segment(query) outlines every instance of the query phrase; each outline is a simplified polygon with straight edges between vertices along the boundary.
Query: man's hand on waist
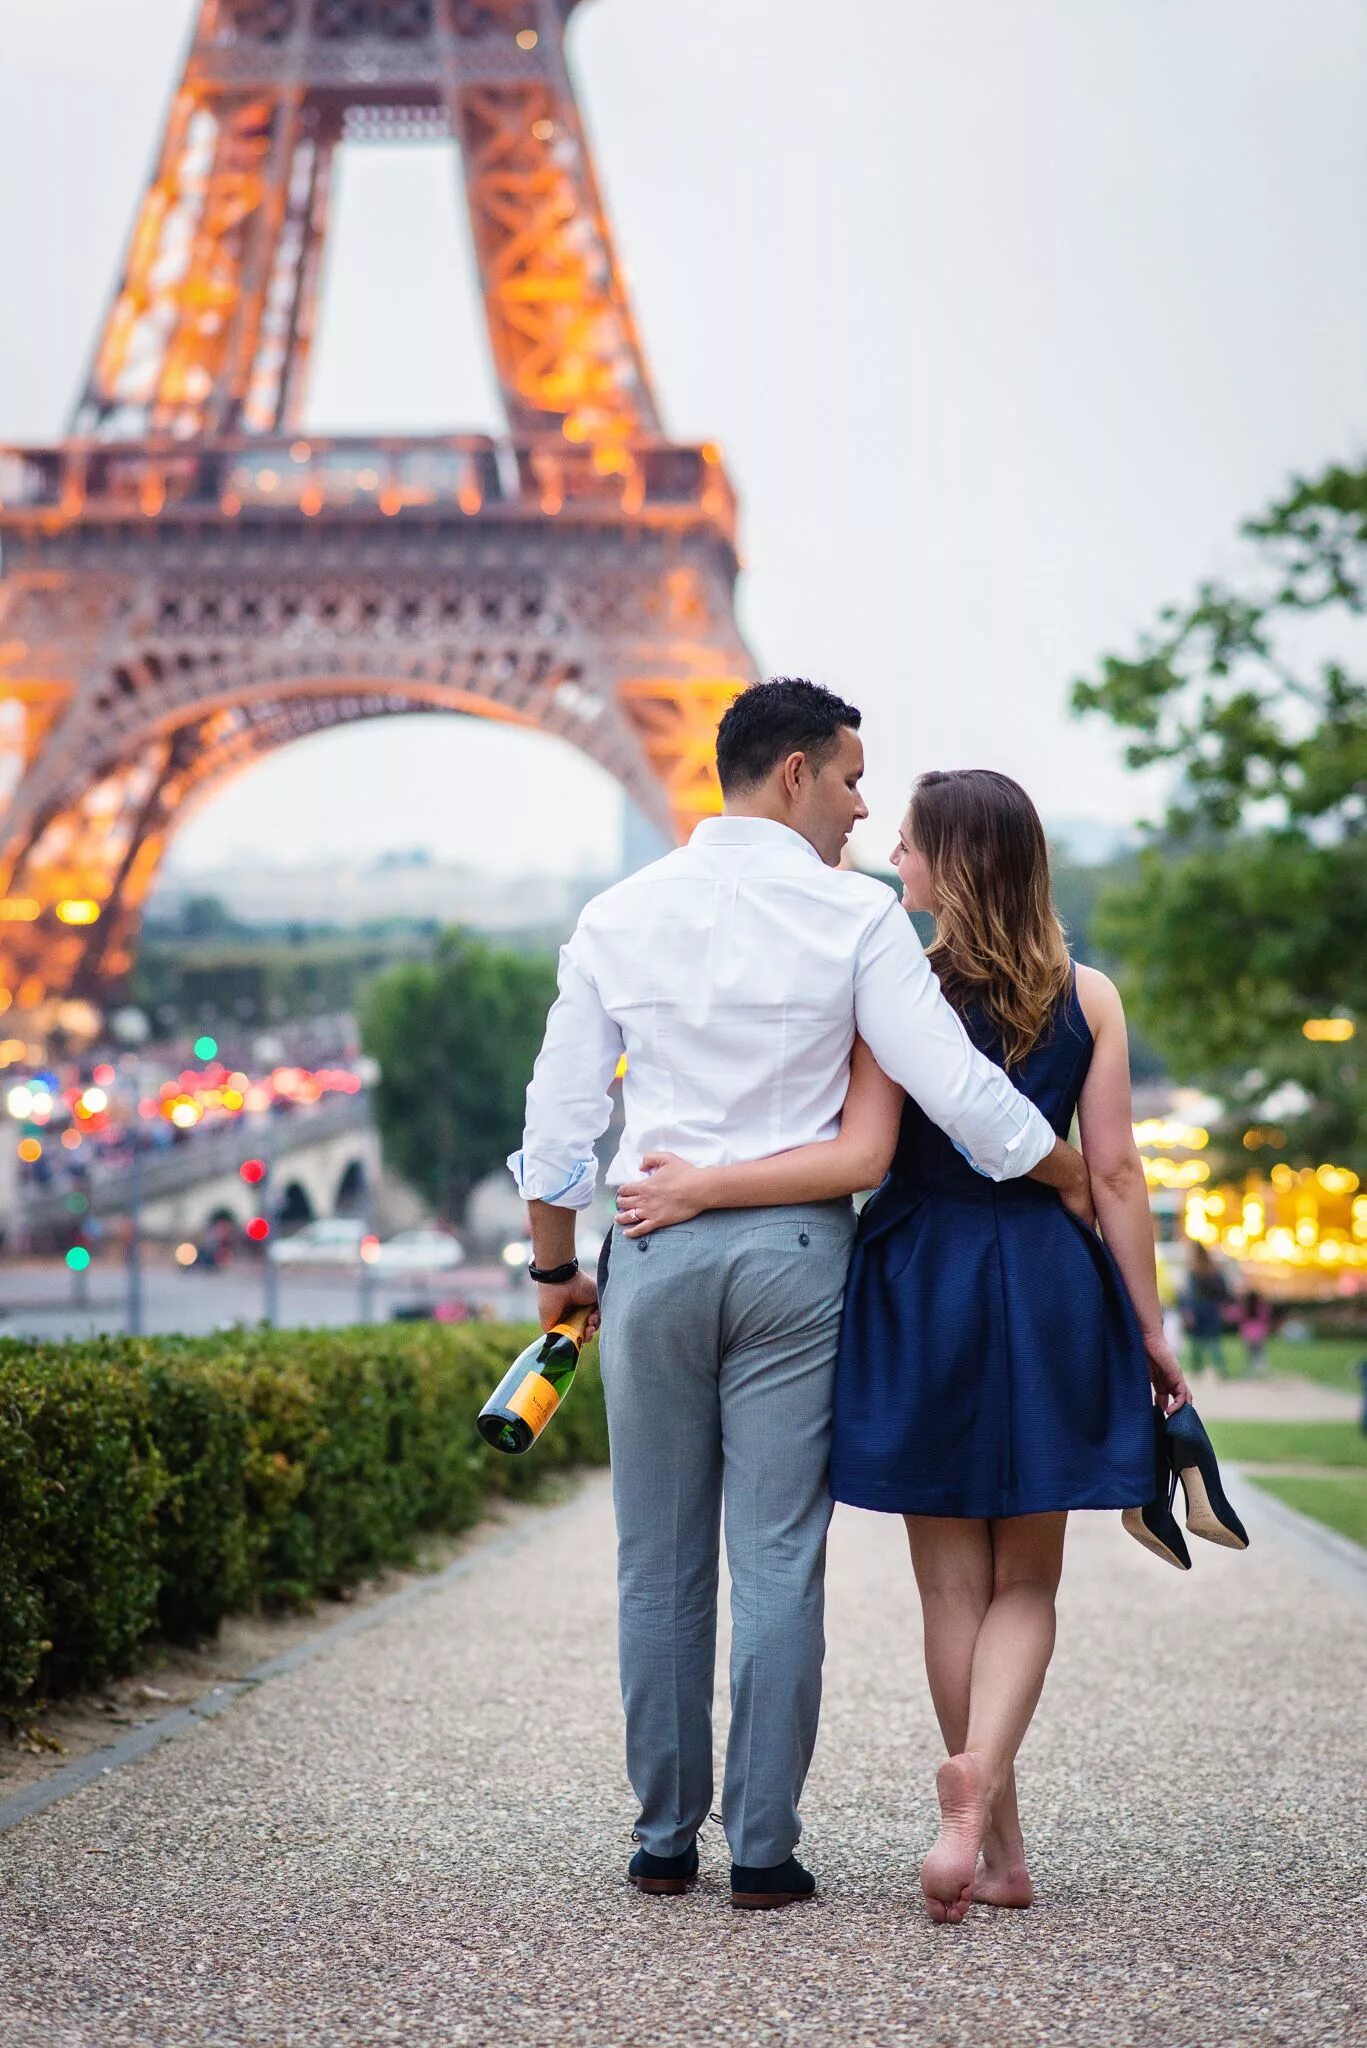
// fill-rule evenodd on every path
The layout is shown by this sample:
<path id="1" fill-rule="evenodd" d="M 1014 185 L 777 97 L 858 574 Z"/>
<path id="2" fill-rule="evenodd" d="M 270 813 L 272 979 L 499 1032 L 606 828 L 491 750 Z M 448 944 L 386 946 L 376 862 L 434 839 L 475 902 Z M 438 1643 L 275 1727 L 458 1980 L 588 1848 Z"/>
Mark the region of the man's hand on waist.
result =
<path id="1" fill-rule="evenodd" d="M 1056 1138 L 1053 1149 L 1030 1170 L 1028 1177 L 1042 1182 L 1056 1189 L 1066 1207 L 1091 1231 L 1096 1228 L 1096 1213 L 1091 1190 L 1090 1175 L 1082 1154 L 1065 1140 Z"/>

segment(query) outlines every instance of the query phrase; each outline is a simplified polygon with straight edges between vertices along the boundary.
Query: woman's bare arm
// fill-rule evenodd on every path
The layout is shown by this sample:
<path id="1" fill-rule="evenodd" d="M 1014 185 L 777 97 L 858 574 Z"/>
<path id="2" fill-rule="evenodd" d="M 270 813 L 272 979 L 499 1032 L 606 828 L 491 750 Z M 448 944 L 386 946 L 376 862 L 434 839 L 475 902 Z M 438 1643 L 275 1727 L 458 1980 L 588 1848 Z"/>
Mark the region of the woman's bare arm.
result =
<path id="1" fill-rule="evenodd" d="M 835 1199 L 875 1186 L 886 1174 L 896 1143 L 903 1091 L 883 1073 L 863 1040 L 855 1040 L 850 1079 L 838 1136 L 753 1161 L 718 1167 L 697 1168 L 671 1154 L 647 1154 L 640 1179 L 624 1184 L 618 1191 L 619 1217 L 628 1236 L 644 1236 L 656 1229 L 685 1221 L 705 1209 L 779 1205 Z"/>
<path id="2" fill-rule="evenodd" d="M 1094 1052 L 1078 1108 L 1082 1151 L 1088 1167 L 1101 1235 L 1116 1261 L 1140 1325 L 1156 1391 L 1173 1406 L 1181 1405 L 1188 1393 L 1179 1366 L 1164 1336 L 1152 1222 L 1142 1164 L 1134 1141 L 1127 1032 L 1121 997 L 1108 979 L 1093 968 L 1077 968 L 1079 999 L 1094 1039 Z"/>

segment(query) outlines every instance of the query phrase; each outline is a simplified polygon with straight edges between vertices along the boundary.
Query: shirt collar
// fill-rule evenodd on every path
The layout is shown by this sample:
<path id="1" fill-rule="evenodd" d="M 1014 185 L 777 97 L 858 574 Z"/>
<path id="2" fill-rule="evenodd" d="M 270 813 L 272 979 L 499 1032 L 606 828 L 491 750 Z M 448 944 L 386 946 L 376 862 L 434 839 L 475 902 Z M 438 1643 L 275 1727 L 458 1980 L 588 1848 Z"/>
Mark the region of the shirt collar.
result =
<path id="1" fill-rule="evenodd" d="M 714 816 L 702 820 L 695 826 L 689 844 L 705 846 L 760 846 L 783 847 L 800 852 L 823 866 L 819 853 L 803 836 L 776 820 L 736 816 Z"/>

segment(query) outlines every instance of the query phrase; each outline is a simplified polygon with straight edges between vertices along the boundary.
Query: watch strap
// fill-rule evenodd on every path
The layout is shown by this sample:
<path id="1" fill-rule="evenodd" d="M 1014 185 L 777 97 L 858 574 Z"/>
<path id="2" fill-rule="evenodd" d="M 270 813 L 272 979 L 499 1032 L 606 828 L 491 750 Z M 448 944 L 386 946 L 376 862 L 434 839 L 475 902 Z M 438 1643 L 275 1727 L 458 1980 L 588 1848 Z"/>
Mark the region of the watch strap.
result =
<path id="1" fill-rule="evenodd" d="M 557 1285 L 567 1284 L 580 1270 L 579 1260 L 575 1257 L 554 1268 L 542 1269 L 537 1267 L 534 1260 L 528 1267 L 529 1276 L 536 1284 Z"/>

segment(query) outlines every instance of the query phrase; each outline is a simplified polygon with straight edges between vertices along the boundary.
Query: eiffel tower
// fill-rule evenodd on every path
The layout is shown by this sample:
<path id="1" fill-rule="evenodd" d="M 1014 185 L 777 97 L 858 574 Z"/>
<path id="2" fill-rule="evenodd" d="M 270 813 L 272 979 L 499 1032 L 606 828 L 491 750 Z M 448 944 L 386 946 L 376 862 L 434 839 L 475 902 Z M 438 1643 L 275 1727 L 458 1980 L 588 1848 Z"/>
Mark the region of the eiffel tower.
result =
<path id="1" fill-rule="evenodd" d="M 565 56 L 564 27 L 578 0 L 202 0 L 183 76 L 70 433 L 59 445 L 0 450 L 0 1001 L 39 1028 L 107 995 L 130 966 L 142 903 L 177 824 L 228 778 L 294 738 L 359 719 L 453 710 L 560 734 L 609 771 L 656 823 L 680 837 L 717 804 L 711 746 L 720 713 L 755 671 L 734 617 L 735 502 L 718 450 L 667 440 L 606 219 Z M 341 142 L 451 137 L 460 149 L 483 303 L 510 436 L 319 438 L 299 426 L 327 227 L 330 171 Z"/>

